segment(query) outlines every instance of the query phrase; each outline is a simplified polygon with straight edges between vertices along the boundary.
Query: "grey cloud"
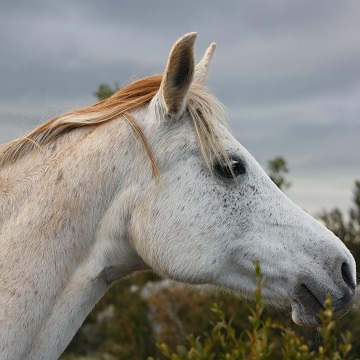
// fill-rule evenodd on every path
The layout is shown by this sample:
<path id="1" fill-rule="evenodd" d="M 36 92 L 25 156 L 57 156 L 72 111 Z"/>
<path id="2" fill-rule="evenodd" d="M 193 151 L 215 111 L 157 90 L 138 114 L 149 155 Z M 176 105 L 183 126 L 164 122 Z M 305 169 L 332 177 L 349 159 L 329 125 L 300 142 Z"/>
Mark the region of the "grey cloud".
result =
<path id="1" fill-rule="evenodd" d="M 274 155 L 284 155 L 288 161 L 292 172 L 302 184 L 301 197 L 310 203 L 305 193 L 311 178 L 316 186 L 332 174 L 345 179 L 341 184 L 348 187 L 349 179 L 360 178 L 359 154 L 360 80 L 359 72 L 360 54 L 359 21 L 360 3 L 355 0 L 338 1 L 332 0 L 265 1 L 247 2 L 210 0 L 206 2 L 185 1 L 106 1 L 89 0 L 85 2 L 20 1 L 6 0 L 0 4 L 0 42 L 1 46 L 0 87 L 0 141 L 7 141 L 22 134 L 67 106 L 71 108 L 88 104 L 95 100 L 92 94 L 100 83 L 123 83 L 132 78 L 163 71 L 171 44 L 187 31 L 199 31 L 195 54 L 199 59 L 210 42 L 217 41 L 218 48 L 210 78 L 210 86 L 229 109 L 235 135 L 263 164 Z M 348 203 L 343 194 L 333 188 L 331 199 L 334 205 Z M 328 185 L 338 188 L 338 184 L 330 181 Z M 308 208 L 314 209 L 317 205 L 313 202 Z M 325 194 L 320 201 L 325 203 Z"/>

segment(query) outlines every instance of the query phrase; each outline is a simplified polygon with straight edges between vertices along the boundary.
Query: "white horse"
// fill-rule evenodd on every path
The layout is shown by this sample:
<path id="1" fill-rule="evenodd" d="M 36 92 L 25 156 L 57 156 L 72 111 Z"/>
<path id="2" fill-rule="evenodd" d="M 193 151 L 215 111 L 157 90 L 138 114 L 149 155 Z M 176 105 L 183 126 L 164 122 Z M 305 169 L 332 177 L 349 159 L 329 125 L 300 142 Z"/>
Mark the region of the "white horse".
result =
<path id="1" fill-rule="evenodd" d="M 291 303 L 294 322 L 305 324 L 318 324 L 318 313 L 328 293 L 332 295 L 336 315 L 340 316 L 350 309 L 355 290 L 356 276 L 355 261 L 343 243 L 332 233 L 290 201 L 272 182 L 249 153 L 232 137 L 225 123 L 221 104 L 206 90 L 205 83 L 215 44 L 211 44 L 203 59 L 195 67 L 193 51 L 196 33 L 189 33 L 176 42 L 171 51 L 164 74 L 143 79 L 129 85 L 107 100 L 53 119 L 23 137 L 0 147 L 0 359 L 55 359 L 59 357 L 93 307 L 114 281 L 138 271 L 151 269 L 162 276 L 193 284 L 212 284 L 251 298 L 254 291 L 254 262 L 259 259 L 265 280 L 263 287 L 263 296 L 273 302 Z"/>

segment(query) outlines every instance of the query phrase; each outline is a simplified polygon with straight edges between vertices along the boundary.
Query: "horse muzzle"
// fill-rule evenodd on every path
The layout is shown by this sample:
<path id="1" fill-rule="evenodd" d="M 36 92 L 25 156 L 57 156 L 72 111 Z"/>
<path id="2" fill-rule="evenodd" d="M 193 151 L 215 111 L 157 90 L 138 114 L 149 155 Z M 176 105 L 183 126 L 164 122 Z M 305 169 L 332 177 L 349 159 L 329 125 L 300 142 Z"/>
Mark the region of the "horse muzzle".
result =
<path id="1" fill-rule="evenodd" d="M 320 314 L 324 309 L 324 303 L 328 294 L 331 294 L 332 305 L 334 310 L 333 317 L 338 318 L 346 314 L 350 309 L 354 301 L 356 285 L 355 281 L 356 277 L 351 267 L 347 261 L 342 261 L 338 267 L 339 271 L 335 273 L 334 279 L 327 277 L 322 281 L 318 278 L 308 273 L 300 275 L 293 291 L 291 304 L 292 306 L 292 317 L 294 322 L 300 325 L 305 325 L 314 326 L 320 324 Z"/>

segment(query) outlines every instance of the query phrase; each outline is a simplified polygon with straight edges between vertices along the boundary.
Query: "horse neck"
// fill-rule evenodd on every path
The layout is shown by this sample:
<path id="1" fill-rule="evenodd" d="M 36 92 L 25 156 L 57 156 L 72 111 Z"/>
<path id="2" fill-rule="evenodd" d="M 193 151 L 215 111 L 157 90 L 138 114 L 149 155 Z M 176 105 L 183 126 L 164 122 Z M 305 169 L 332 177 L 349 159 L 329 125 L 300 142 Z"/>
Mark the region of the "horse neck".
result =
<path id="1" fill-rule="evenodd" d="M 112 246 L 121 247 L 121 223 L 131 202 L 125 195 L 123 209 L 118 209 L 122 194 L 131 180 L 125 175 L 127 169 L 134 161 L 134 156 L 128 144 L 133 138 L 128 127 L 115 121 L 92 129 L 80 129 L 61 138 L 61 150 L 57 149 L 58 156 L 54 156 L 51 146 L 45 146 L 43 155 L 34 151 L 13 165 L 3 169 L 0 174 L 6 181 L 9 192 L 0 193 L 2 219 L 0 223 L 0 245 L 2 250 L 0 254 L 0 358 L 53 359 L 58 357 L 93 307 L 109 286 L 109 280 L 106 276 L 106 267 L 112 266 L 107 259 Z M 124 263 L 119 275 L 126 275 L 137 269 L 125 263 L 130 251 L 124 246 Z M 110 234 L 114 225 L 107 219 L 114 216 L 117 211 L 116 245 L 112 244 L 115 234 Z M 122 259 L 117 259 L 117 265 L 121 265 Z M 115 197 L 119 202 L 113 204 Z"/>

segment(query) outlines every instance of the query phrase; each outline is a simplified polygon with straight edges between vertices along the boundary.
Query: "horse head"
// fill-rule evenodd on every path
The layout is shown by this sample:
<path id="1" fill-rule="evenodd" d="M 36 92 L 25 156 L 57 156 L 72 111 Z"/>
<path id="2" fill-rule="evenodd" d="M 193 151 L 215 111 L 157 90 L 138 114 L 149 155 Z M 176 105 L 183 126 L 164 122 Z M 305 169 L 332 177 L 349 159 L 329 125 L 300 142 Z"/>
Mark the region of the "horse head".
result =
<path id="1" fill-rule="evenodd" d="M 340 239 L 287 198 L 270 179 L 251 155 L 231 134 L 225 123 L 221 106 L 215 98 L 209 94 L 204 86 L 215 47 L 212 43 L 203 59 L 195 67 L 193 50 L 196 34 L 191 32 L 178 40 L 172 48 L 159 90 L 152 100 L 143 120 L 145 136 L 150 139 L 152 151 L 160 169 L 161 185 L 154 182 L 142 192 L 131 216 L 129 231 L 132 245 L 143 261 L 157 273 L 176 280 L 196 284 L 213 284 L 250 298 L 255 290 L 255 261 L 259 260 L 264 278 L 263 296 L 271 301 L 291 304 L 293 321 L 302 324 L 316 324 L 319 320 L 318 315 L 329 292 L 332 296 L 336 316 L 342 315 L 350 308 L 355 291 L 356 271 L 354 258 Z"/>

